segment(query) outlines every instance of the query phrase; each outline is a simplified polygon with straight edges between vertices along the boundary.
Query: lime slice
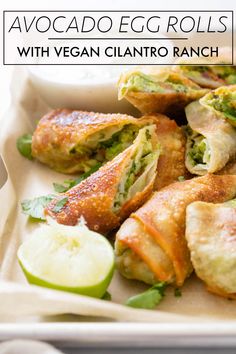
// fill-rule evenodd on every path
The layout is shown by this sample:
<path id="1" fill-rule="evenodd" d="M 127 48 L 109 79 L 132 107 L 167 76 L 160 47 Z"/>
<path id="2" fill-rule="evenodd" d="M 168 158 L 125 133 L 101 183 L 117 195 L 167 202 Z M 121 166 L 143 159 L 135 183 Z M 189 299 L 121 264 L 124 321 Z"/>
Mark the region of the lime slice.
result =
<path id="1" fill-rule="evenodd" d="M 99 298 L 103 296 L 112 278 L 114 267 L 114 253 L 111 245 L 104 237 L 97 233 L 89 230 L 82 221 L 79 226 L 67 226 L 58 224 L 54 221 L 50 221 L 49 225 L 44 225 L 35 231 L 30 238 L 21 245 L 18 251 L 18 259 L 29 283 L 50 288 L 67 291 Z"/>

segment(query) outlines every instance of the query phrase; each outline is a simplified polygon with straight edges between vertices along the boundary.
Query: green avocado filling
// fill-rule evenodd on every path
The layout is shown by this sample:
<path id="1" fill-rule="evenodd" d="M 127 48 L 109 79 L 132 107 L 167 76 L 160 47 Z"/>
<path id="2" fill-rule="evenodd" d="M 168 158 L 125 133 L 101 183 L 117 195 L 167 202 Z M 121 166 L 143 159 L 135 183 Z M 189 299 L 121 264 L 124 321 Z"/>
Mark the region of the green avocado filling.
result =
<path id="1" fill-rule="evenodd" d="M 137 138 L 139 139 L 139 143 L 130 163 L 119 186 L 115 199 L 114 204 L 114 211 L 118 211 L 122 205 L 134 195 L 144 189 L 147 183 L 148 177 L 143 173 L 147 172 L 148 167 L 156 166 L 157 160 L 159 156 L 160 150 L 159 145 L 153 146 L 152 139 L 152 133 L 156 126 L 149 126 L 141 129 Z M 154 169 L 153 173 L 156 171 Z"/>
<path id="2" fill-rule="evenodd" d="M 188 91 L 188 87 L 184 86 L 181 80 L 177 79 L 171 77 L 171 74 L 166 80 L 162 81 L 164 82 L 155 80 L 155 78 L 151 76 L 143 74 L 144 73 L 135 73 L 129 77 L 126 83 L 122 85 L 120 92 L 123 97 L 128 92 L 136 92 L 159 93 L 163 93 L 167 90 L 173 90 L 177 92 L 186 92 Z"/>
<path id="3" fill-rule="evenodd" d="M 188 138 L 190 142 L 190 146 L 188 152 L 188 156 L 192 165 L 195 166 L 199 164 L 208 164 L 210 160 L 210 151 L 208 146 L 207 139 L 202 135 L 192 131 L 190 127 L 187 128 Z"/>
<path id="4" fill-rule="evenodd" d="M 227 84 L 236 84 L 236 66 L 225 66 L 215 65 L 217 66 L 212 66 L 212 71 L 221 78 L 224 79 Z"/>
<path id="5" fill-rule="evenodd" d="M 236 90 L 234 91 L 230 90 L 225 87 L 224 88 L 222 87 L 206 95 L 203 101 L 203 102 L 209 106 L 213 107 L 216 111 L 223 113 L 226 119 L 227 118 L 228 119 L 230 123 L 232 123 L 236 124 Z"/>
<path id="6" fill-rule="evenodd" d="M 81 163 L 81 167 L 87 172 L 90 168 L 94 166 L 98 163 L 104 163 L 112 159 L 132 144 L 138 133 L 139 127 L 135 126 L 131 124 L 129 124 L 119 131 L 115 133 L 107 140 L 101 141 L 92 148 L 86 146 L 78 145 L 74 147 L 70 150 L 70 154 L 75 156 L 77 160 L 81 157 L 84 159 Z M 104 133 L 101 133 L 101 139 L 104 138 Z"/>

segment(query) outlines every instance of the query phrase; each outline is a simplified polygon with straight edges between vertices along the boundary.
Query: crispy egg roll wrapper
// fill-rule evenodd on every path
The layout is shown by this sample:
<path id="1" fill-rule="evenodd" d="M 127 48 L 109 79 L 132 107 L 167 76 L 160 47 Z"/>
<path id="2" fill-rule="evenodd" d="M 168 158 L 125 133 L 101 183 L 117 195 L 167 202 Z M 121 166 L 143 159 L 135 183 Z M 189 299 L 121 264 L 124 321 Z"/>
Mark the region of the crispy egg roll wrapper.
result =
<path id="1" fill-rule="evenodd" d="M 138 136 L 133 145 L 128 148 L 83 181 L 65 193 L 63 193 L 52 201 L 45 210 L 46 215 L 53 217 L 59 223 L 67 225 L 76 225 L 82 215 L 83 216 L 89 228 L 104 234 L 119 226 L 122 221 L 146 201 L 152 192 L 156 175 L 156 169 L 159 152 L 150 169 L 145 177 L 145 186 L 136 192 L 131 199 L 125 201 L 117 212 L 114 209 L 114 203 L 118 190 L 120 184 L 126 170 L 132 160 L 133 155 L 139 146 Z M 54 208 L 58 201 L 64 197 L 68 198 L 66 203 L 59 212 L 55 212 Z M 156 145 L 156 134 L 152 138 Z"/>
<path id="2" fill-rule="evenodd" d="M 236 66 L 229 65 L 232 63 L 232 48 L 225 48 L 217 58 L 210 57 L 208 58 L 199 57 L 199 58 L 178 59 L 175 63 L 179 65 L 174 65 L 173 68 L 176 71 L 182 74 L 200 86 L 206 88 L 214 89 L 224 85 L 236 83 Z M 190 64 L 196 64 L 193 66 Z"/>
<path id="3" fill-rule="evenodd" d="M 140 127 L 146 124 L 141 120 L 135 119 L 134 117 L 123 114 L 107 114 L 79 111 L 75 111 L 68 109 L 58 109 L 50 112 L 40 119 L 32 138 L 32 155 L 41 162 L 60 172 L 66 173 L 85 172 L 87 167 L 83 167 L 84 151 L 80 154 L 72 153 L 75 148 L 80 146 L 84 149 L 95 148 L 97 143 L 110 138 L 116 132 L 121 130 L 124 126 L 131 125 Z M 133 141 L 129 142 L 131 146 Z M 87 171 L 88 169 L 93 166 L 88 166 Z"/>
<path id="4" fill-rule="evenodd" d="M 221 174 L 221 175 L 223 174 L 236 175 L 236 161 L 232 161 L 230 162 L 221 170 L 216 174 Z"/>
<path id="5" fill-rule="evenodd" d="M 164 187 L 178 180 L 178 177 L 183 176 L 187 178 L 189 176 L 185 166 L 185 155 L 186 137 L 184 131 L 178 126 L 174 120 L 171 120 L 165 116 L 160 114 L 153 116 L 146 116 L 149 118 L 154 118 L 158 119 L 156 126 L 156 131 L 159 142 L 161 146 L 161 151 L 158 162 L 157 169 L 157 174 L 154 187 L 154 190 L 159 190 Z"/>
<path id="6" fill-rule="evenodd" d="M 192 263 L 199 278 L 203 280 L 207 286 L 208 290 L 221 296 L 236 299 L 236 223 L 236 200 L 221 204 L 214 204 L 202 202 L 196 202 L 189 205 L 187 209 L 186 218 L 186 236 L 191 254 Z"/>
<path id="7" fill-rule="evenodd" d="M 119 91 L 119 99 L 125 98 L 142 113 L 162 113 L 169 114 L 172 116 L 178 116 L 181 111 L 183 114 L 183 108 L 191 102 L 200 98 L 209 91 L 202 88 L 181 74 L 169 69 L 163 69 L 161 70 L 154 67 L 147 68 L 135 69 L 127 72 L 122 75 L 118 83 Z M 145 89 L 138 88 L 134 89 L 128 87 L 129 79 L 136 76 L 143 75 L 148 78 L 149 78 L 156 84 L 160 86 L 159 92 L 156 92 L 150 88 L 148 88 L 148 82 Z M 172 83 L 167 82 L 170 79 L 180 85 L 173 87 Z"/>
<path id="8" fill-rule="evenodd" d="M 207 173 L 213 173 L 220 170 L 231 160 L 236 156 L 236 129 L 224 119 L 222 119 L 215 114 L 211 109 L 208 109 L 196 101 L 185 107 L 188 123 L 193 132 L 201 135 L 206 141 L 209 153 L 209 158 L 207 162 L 203 163 L 195 163 L 191 157 L 191 151 L 193 140 L 191 136 L 188 136 L 186 152 L 186 168 L 193 174 L 203 175 Z"/>
<path id="9" fill-rule="evenodd" d="M 155 281 L 160 280 L 170 282 L 175 282 L 178 286 L 182 285 L 185 279 L 191 272 L 192 268 L 190 260 L 190 255 L 185 237 L 185 218 L 187 206 L 194 201 L 223 202 L 234 197 L 236 193 L 236 176 L 228 175 L 220 176 L 208 174 L 208 175 L 181 182 L 174 183 L 153 194 L 151 198 L 139 209 L 135 212 L 123 223 L 116 236 L 116 252 L 118 269 L 126 276 L 130 278 L 134 278 L 132 272 L 127 271 L 123 268 L 135 268 L 135 264 L 131 264 L 130 260 L 121 259 L 127 249 L 136 254 L 148 267 L 155 277 Z M 152 284 L 149 273 L 146 280 L 142 276 L 142 280 Z M 152 252 L 152 244 L 156 244 L 156 249 Z M 162 256 L 154 257 L 158 253 Z M 165 260 L 163 263 L 163 256 Z"/>

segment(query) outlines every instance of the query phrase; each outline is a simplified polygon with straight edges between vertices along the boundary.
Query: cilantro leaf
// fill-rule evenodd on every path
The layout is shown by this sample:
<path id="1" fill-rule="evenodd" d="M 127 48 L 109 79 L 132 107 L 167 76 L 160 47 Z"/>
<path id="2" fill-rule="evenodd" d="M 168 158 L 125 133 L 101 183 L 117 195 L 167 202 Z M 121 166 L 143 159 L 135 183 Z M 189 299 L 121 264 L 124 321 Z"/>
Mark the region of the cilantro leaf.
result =
<path id="1" fill-rule="evenodd" d="M 61 211 L 61 210 L 67 202 L 68 201 L 68 197 L 65 197 L 61 199 L 57 201 L 57 202 L 52 210 L 53 212 L 57 213 Z"/>
<path id="2" fill-rule="evenodd" d="M 96 165 L 92 167 L 89 171 L 81 175 L 77 178 L 73 180 L 74 179 L 66 180 L 64 182 L 64 186 L 63 184 L 53 183 L 53 185 L 55 192 L 62 193 L 66 192 L 67 191 L 71 188 L 77 185 L 88 177 L 95 172 L 100 168 L 102 164 L 101 163 L 97 163 Z"/>
<path id="3" fill-rule="evenodd" d="M 38 220 L 45 221 L 46 219 L 44 214 L 44 210 L 51 200 L 55 198 L 55 196 L 53 195 L 47 195 L 45 196 L 37 197 L 33 199 L 28 199 L 21 202 L 22 211 L 26 214 L 33 218 Z"/>
<path id="4" fill-rule="evenodd" d="M 155 308 L 160 302 L 163 299 L 165 291 L 167 284 L 164 282 L 159 282 L 152 286 L 151 288 L 144 292 L 140 294 L 131 297 L 127 300 L 125 304 L 128 306 L 136 308 L 151 309 Z"/>
<path id="5" fill-rule="evenodd" d="M 175 297 L 181 297 L 182 295 L 182 293 L 180 289 L 179 288 L 175 288 L 174 293 Z"/>
<path id="6" fill-rule="evenodd" d="M 107 291 L 106 291 L 102 298 L 102 299 L 107 301 L 111 301 L 112 298 L 110 293 Z"/>
<path id="7" fill-rule="evenodd" d="M 18 150 L 21 154 L 22 155 L 28 159 L 31 160 L 33 159 L 32 154 L 31 146 L 32 144 L 32 135 L 30 134 L 24 134 L 24 135 L 18 138 L 17 141 L 16 145 Z"/>

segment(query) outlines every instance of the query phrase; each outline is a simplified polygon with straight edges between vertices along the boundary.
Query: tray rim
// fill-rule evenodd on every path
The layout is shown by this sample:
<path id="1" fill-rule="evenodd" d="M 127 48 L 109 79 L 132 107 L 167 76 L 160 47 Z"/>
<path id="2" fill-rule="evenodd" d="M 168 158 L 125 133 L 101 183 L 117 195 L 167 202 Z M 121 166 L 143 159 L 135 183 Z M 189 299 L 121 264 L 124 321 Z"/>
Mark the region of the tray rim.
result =
<path id="1" fill-rule="evenodd" d="M 204 323 L 143 323 L 121 322 L 115 323 L 105 322 L 101 323 L 97 322 L 81 323 L 60 322 L 58 323 L 49 322 L 41 323 L 0 323 L 0 341 L 16 339 L 26 339 L 46 341 L 62 347 L 82 347 L 91 348 L 96 347 L 131 348 L 141 348 L 145 347 L 160 348 L 168 348 L 172 347 L 177 348 L 220 348 L 218 347 L 231 348 L 236 347 L 236 321 L 226 322 Z"/>

